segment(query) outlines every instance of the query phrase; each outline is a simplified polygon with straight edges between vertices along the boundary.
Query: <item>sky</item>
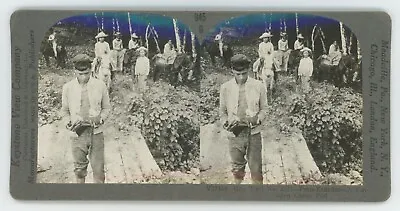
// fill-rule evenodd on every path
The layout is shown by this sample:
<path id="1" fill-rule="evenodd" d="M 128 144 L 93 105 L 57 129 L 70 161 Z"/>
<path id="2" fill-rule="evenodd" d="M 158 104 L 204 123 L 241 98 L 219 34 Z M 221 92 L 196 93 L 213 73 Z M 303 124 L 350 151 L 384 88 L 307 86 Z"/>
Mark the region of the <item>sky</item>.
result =
<path id="1" fill-rule="evenodd" d="M 132 30 L 132 31 L 141 36 L 145 36 L 147 25 L 150 23 L 154 28 L 159 37 L 165 38 L 174 39 L 175 35 L 174 34 L 173 21 L 171 17 L 164 16 L 160 15 L 147 13 L 143 14 L 138 13 L 134 13 L 120 12 L 99 12 L 97 13 L 89 13 L 77 16 L 70 17 L 66 19 L 61 20 L 61 22 L 66 23 L 79 23 L 86 27 L 93 28 L 102 28 L 109 33 L 111 33 L 114 31 L 120 31 L 124 35 L 129 36 L 130 32 L 130 25 Z M 188 27 L 177 20 L 177 25 L 180 31 L 179 32 L 182 37 L 186 31 L 188 38 L 190 35 L 190 31 Z M 131 23 L 129 25 L 129 18 Z"/>
<path id="2" fill-rule="evenodd" d="M 216 25 L 207 35 L 205 39 L 209 41 L 213 40 L 216 34 L 223 30 L 223 36 L 239 39 L 257 38 L 271 26 L 271 32 L 274 36 L 271 41 L 276 44 L 279 38 L 279 33 L 286 27 L 286 32 L 288 33 L 289 45 L 293 45 L 297 35 L 296 26 L 306 39 L 311 40 L 312 31 L 315 25 L 321 28 L 325 36 L 324 43 L 327 49 L 335 39 L 341 46 L 341 39 L 339 23 L 337 20 L 323 17 L 298 13 L 296 25 L 296 13 L 258 13 L 248 15 L 233 17 Z M 144 13 L 112 12 L 98 12 L 96 13 L 89 13 L 71 17 L 60 21 L 64 23 L 79 23 L 85 27 L 94 28 L 103 28 L 109 35 L 115 31 L 120 31 L 124 36 L 129 36 L 131 30 L 140 36 L 144 38 L 147 26 L 150 23 L 154 28 L 157 34 L 160 39 L 172 39 L 175 43 L 175 37 L 173 25 L 173 21 L 171 17 L 148 13 Z M 186 42 L 190 44 L 190 28 L 178 20 L 177 23 L 181 39 L 183 38 L 183 34 L 186 33 Z M 347 45 L 349 44 L 349 37 L 352 36 L 353 48 L 356 52 L 356 38 L 348 27 L 344 23 Z M 316 45 L 320 45 L 320 41 L 316 40 Z"/>

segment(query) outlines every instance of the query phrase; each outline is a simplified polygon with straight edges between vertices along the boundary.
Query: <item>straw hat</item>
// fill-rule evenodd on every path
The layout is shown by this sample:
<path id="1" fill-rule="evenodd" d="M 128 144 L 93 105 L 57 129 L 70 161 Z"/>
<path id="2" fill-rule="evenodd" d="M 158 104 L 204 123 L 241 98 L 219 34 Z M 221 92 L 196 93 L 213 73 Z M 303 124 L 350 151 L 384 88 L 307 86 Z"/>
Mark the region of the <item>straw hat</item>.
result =
<path id="1" fill-rule="evenodd" d="M 97 34 L 95 38 L 98 39 L 99 38 L 101 38 L 104 37 L 102 38 L 107 37 L 109 36 L 103 32 L 101 32 Z"/>
<path id="2" fill-rule="evenodd" d="M 300 52 L 309 51 L 307 52 L 312 53 L 312 50 L 310 48 L 306 47 L 304 47 L 304 48 L 300 50 Z"/>
<path id="3" fill-rule="evenodd" d="M 304 38 L 301 33 L 297 35 L 297 39 L 298 38 L 304 39 Z"/>
<path id="4" fill-rule="evenodd" d="M 273 36 L 270 32 L 266 32 L 264 33 L 258 38 L 262 39 L 268 37 L 272 37 Z"/>
<path id="5" fill-rule="evenodd" d="M 140 38 L 135 34 L 137 33 L 132 33 L 131 36 L 131 38 Z"/>
<path id="6" fill-rule="evenodd" d="M 282 32 L 281 31 L 280 36 L 282 36 L 282 37 L 287 35 L 287 33 L 286 32 Z"/>
<path id="7" fill-rule="evenodd" d="M 119 37 L 123 36 L 122 35 L 120 32 L 116 32 L 114 36 Z"/>
<path id="8" fill-rule="evenodd" d="M 148 49 L 142 46 L 137 49 L 138 52 L 143 51 L 147 52 Z"/>
<path id="9" fill-rule="evenodd" d="M 222 38 L 221 34 L 218 34 L 216 35 L 214 40 L 217 41 L 222 39 Z"/>

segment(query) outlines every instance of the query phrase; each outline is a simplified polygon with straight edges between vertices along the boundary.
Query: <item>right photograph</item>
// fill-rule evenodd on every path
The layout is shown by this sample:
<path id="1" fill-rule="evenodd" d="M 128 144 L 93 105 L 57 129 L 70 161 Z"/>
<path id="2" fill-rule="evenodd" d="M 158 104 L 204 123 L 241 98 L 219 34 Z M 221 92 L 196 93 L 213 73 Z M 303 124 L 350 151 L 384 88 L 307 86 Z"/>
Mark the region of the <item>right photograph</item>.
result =
<path id="1" fill-rule="evenodd" d="M 200 140 L 200 175 L 202 184 L 270 184 L 293 185 L 363 185 L 363 148 L 362 129 L 363 125 L 362 70 L 360 43 L 357 37 L 345 23 L 330 18 L 299 13 L 270 13 L 269 12 L 233 17 L 220 23 L 211 31 L 203 42 L 201 60 L 202 69 L 200 113 L 201 117 Z"/>

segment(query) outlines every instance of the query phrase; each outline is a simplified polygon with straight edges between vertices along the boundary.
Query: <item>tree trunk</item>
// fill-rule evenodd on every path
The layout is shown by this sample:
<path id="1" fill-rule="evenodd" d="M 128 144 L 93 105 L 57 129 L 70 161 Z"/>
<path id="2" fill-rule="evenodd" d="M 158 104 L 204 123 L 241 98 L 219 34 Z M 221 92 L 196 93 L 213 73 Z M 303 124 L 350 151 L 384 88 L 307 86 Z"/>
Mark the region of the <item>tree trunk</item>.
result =
<path id="1" fill-rule="evenodd" d="M 114 35 L 116 31 L 115 30 L 115 19 L 113 17 L 112 21 L 113 27 L 113 33 Z"/>
<path id="2" fill-rule="evenodd" d="M 284 32 L 287 32 L 287 27 L 285 17 L 283 20 L 284 28 Z"/>
<path id="3" fill-rule="evenodd" d="M 154 36 L 153 37 L 155 41 L 157 47 L 157 51 L 161 53 L 161 48 L 160 50 L 158 39 L 158 35 L 155 29 L 154 28 L 153 26 L 152 29 L 151 27 Z"/>
<path id="4" fill-rule="evenodd" d="M 183 43 L 182 48 L 182 52 L 185 53 L 186 43 L 186 29 L 184 30 Z"/>
<path id="5" fill-rule="evenodd" d="M 270 17 L 269 26 L 269 31 L 271 31 L 272 27 L 272 13 L 270 13 Z"/>
<path id="6" fill-rule="evenodd" d="M 347 54 L 346 41 L 345 35 L 345 31 L 343 25 L 342 21 L 341 23 L 340 21 L 340 27 L 341 37 L 341 41 L 343 53 Z"/>
<path id="7" fill-rule="evenodd" d="M 104 32 L 104 12 L 102 12 L 102 19 L 101 28 Z"/>
<path id="8" fill-rule="evenodd" d="M 96 13 L 94 13 L 95 18 L 97 23 L 97 30 L 99 34 L 100 31 L 100 24 Z"/>
<path id="9" fill-rule="evenodd" d="M 148 39 L 149 31 L 150 23 L 149 23 L 146 28 L 145 37 L 146 48 L 149 50 L 149 43 Z"/>
<path id="10" fill-rule="evenodd" d="M 192 31 L 191 33 L 191 39 L 192 51 L 192 55 L 194 59 L 196 56 L 195 40 L 195 35 Z"/>
<path id="11" fill-rule="evenodd" d="M 176 19 L 173 19 L 173 24 L 175 33 L 176 43 L 176 47 L 178 51 L 178 53 L 181 53 L 181 42 L 179 34 L 179 30 L 178 28 Z"/>
<path id="12" fill-rule="evenodd" d="M 117 29 L 116 27 L 118 33 L 119 31 L 120 33 L 120 28 L 118 18 L 116 18 L 116 25 Z"/>
<path id="13" fill-rule="evenodd" d="M 128 11 L 128 20 L 129 28 L 130 36 L 132 33 L 132 28 L 130 14 Z"/>
<path id="14" fill-rule="evenodd" d="M 299 26 L 298 19 L 298 15 L 299 14 L 295 13 L 296 28 L 296 37 L 299 33 Z"/>
<path id="15" fill-rule="evenodd" d="M 315 46 L 314 35 L 317 25 L 318 24 L 315 24 L 312 31 L 311 36 L 311 40 L 312 44 L 311 42 L 312 48 L 313 53 L 315 50 Z"/>

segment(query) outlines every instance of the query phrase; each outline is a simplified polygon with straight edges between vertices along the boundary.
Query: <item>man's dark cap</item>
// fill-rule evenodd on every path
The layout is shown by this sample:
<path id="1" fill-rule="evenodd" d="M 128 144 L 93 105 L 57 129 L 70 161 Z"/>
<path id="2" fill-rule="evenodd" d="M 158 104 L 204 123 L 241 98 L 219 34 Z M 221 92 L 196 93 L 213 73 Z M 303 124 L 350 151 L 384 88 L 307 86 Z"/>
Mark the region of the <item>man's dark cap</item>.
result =
<path id="1" fill-rule="evenodd" d="M 236 54 L 231 58 L 232 68 L 237 71 L 247 71 L 247 67 L 248 69 L 251 62 L 250 59 L 246 56 L 242 54 Z"/>
<path id="2" fill-rule="evenodd" d="M 84 71 L 90 68 L 91 68 L 91 66 L 93 59 L 89 56 L 85 54 L 79 54 L 72 58 L 72 61 L 76 70 L 80 71 Z"/>

